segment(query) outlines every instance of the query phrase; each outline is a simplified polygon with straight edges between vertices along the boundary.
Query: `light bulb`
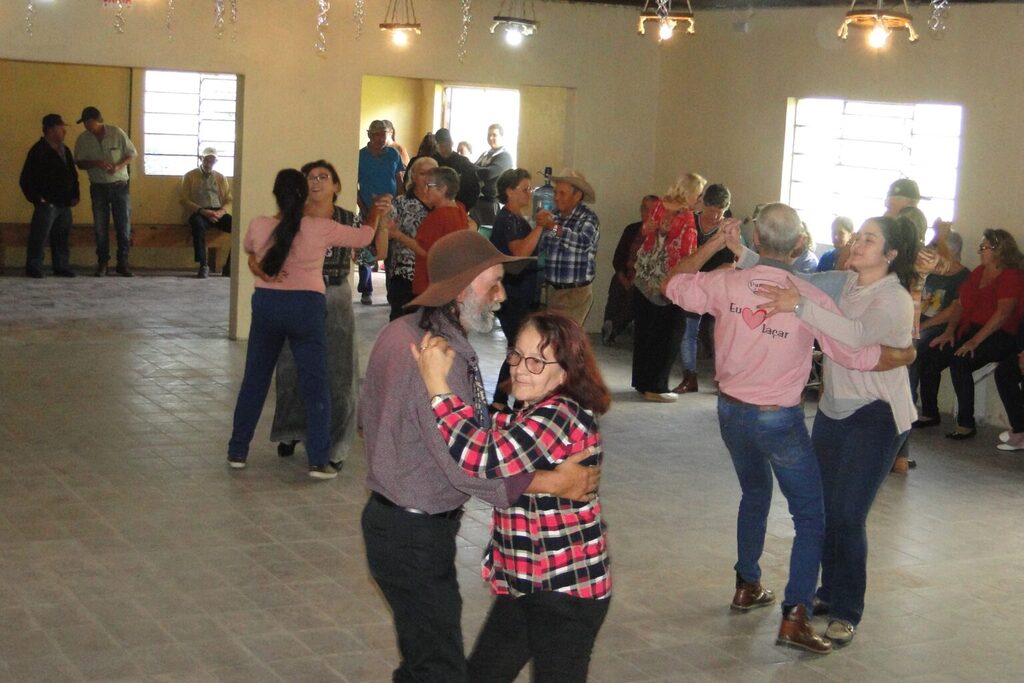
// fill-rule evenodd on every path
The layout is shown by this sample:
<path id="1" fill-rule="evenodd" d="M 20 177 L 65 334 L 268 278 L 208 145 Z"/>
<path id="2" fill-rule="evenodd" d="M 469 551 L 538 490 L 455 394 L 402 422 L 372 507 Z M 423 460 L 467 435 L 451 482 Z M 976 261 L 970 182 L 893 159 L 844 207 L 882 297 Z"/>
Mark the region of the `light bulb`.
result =
<path id="1" fill-rule="evenodd" d="M 505 40 L 508 45 L 513 47 L 521 45 L 523 41 L 523 34 L 520 28 L 516 26 L 509 26 L 505 32 Z"/>
<path id="2" fill-rule="evenodd" d="M 667 19 L 661 19 L 658 33 L 659 41 L 665 41 L 670 39 L 673 35 L 674 27 L 672 22 Z"/>
<path id="3" fill-rule="evenodd" d="M 870 33 L 868 37 L 868 43 L 871 48 L 880 49 L 886 46 L 890 33 L 881 22 L 877 22 L 875 26 Z"/>
<path id="4" fill-rule="evenodd" d="M 392 33 L 392 40 L 394 45 L 401 47 L 407 46 L 409 39 L 406 31 L 398 30 L 394 30 Z"/>

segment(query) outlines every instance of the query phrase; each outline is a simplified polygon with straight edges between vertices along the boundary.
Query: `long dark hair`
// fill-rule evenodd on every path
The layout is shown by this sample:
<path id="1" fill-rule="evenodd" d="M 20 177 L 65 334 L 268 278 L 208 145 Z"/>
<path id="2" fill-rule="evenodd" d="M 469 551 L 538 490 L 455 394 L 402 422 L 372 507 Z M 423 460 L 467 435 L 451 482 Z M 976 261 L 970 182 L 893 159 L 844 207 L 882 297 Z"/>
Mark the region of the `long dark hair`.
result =
<path id="1" fill-rule="evenodd" d="M 294 169 L 283 169 L 277 173 L 273 190 L 282 218 L 272 233 L 273 243 L 260 262 L 260 267 L 266 275 L 273 277 L 279 274 L 288 255 L 295 237 L 299 230 L 306 200 L 308 196 L 308 182 L 304 174 Z"/>
<path id="2" fill-rule="evenodd" d="M 550 348 L 555 358 L 565 373 L 565 380 L 557 391 L 573 399 L 584 408 L 600 415 L 608 411 L 611 401 L 610 391 L 604 382 L 587 335 L 576 321 L 556 313 L 538 312 L 530 315 L 522 321 L 519 330 L 531 325 L 541 337 L 540 349 Z"/>
<path id="3" fill-rule="evenodd" d="M 889 264 L 888 272 L 896 274 L 902 286 L 909 291 L 917 284 L 920 277 L 914 267 L 919 247 L 918 231 L 913 221 L 905 216 L 900 215 L 894 218 L 882 216 L 869 219 L 879 224 L 885 241 L 883 248 L 883 254 L 895 249 L 897 254 Z"/>

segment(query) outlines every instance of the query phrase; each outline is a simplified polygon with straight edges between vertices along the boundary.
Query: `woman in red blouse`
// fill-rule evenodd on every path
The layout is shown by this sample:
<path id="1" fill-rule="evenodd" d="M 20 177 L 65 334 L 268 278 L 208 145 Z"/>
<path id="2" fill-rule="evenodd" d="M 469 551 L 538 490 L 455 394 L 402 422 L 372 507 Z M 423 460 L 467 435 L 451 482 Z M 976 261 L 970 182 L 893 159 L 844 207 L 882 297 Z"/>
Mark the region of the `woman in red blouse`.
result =
<path id="1" fill-rule="evenodd" d="M 600 501 L 595 490 L 589 503 L 579 503 L 549 495 L 524 494 L 511 508 L 493 510 L 491 538 L 481 571 L 496 597 L 468 662 L 469 681 L 512 681 L 532 658 L 534 681 L 585 682 L 593 644 L 607 612 L 611 591 L 607 546 Z M 481 416 L 451 392 L 446 378 L 454 356 L 443 339 L 426 334 L 420 347 L 411 349 L 419 364 L 440 431 L 452 455 L 468 475 L 488 478 L 505 477 L 524 472 L 552 469 L 565 458 L 590 449 L 594 465 L 602 460 L 601 441 L 596 416 L 607 411 L 611 400 L 585 333 L 576 322 L 555 313 L 535 313 L 525 319 L 506 359 L 512 370 L 508 391 L 517 400 L 518 411 Z"/>
<path id="2" fill-rule="evenodd" d="M 978 252 L 981 263 L 959 289 L 959 298 L 939 314 L 947 324 L 944 332 L 935 338 L 920 354 L 920 393 L 922 405 L 920 418 L 912 425 L 916 428 L 930 427 L 940 423 L 937 401 L 942 369 L 949 367 L 958 406 L 957 428 L 946 436 L 957 441 L 975 436 L 973 372 L 991 362 L 998 362 L 1016 353 L 1015 336 L 1024 311 L 1024 275 L 1021 271 L 1024 259 L 1012 235 L 1001 228 L 985 230 Z"/>
<path id="3" fill-rule="evenodd" d="M 425 204 L 432 210 L 421 223 L 417 231 L 414 241 L 402 242 L 416 253 L 412 291 L 416 296 L 425 291 L 429 283 L 426 255 L 435 242 L 444 236 L 457 230 L 471 228 L 476 230 L 476 224 L 468 217 L 465 207 L 454 199 L 460 187 L 458 173 L 447 167 L 437 167 L 428 172 L 426 185 L 427 191 Z"/>

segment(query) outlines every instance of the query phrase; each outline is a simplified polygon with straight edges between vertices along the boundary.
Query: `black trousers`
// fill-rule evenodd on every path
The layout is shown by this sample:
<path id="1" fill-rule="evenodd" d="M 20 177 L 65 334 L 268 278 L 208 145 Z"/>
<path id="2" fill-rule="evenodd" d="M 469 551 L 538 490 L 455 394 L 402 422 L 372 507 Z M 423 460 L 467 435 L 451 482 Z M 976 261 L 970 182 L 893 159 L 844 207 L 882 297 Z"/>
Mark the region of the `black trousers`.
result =
<path id="1" fill-rule="evenodd" d="M 1001 361 L 994 374 L 997 388 L 1007 414 L 1012 433 L 1024 433 L 1024 380 L 1017 355 L 1013 355 Z"/>
<path id="2" fill-rule="evenodd" d="M 386 279 L 387 299 L 391 309 L 389 319 L 392 321 L 413 311 L 404 308 L 405 304 L 409 303 L 414 297 L 412 290 L 412 281 L 403 277 L 391 276 Z"/>
<path id="3" fill-rule="evenodd" d="M 683 326 L 683 311 L 675 305 L 658 306 L 652 303 L 634 286 L 633 295 L 635 319 L 632 373 L 632 385 L 637 391 L 646 392 L 664 393 L 669 391 L 668 382 L 675 356 L 680 346 Z"/>
<path id="4" fill-rule="evenodd" d="M 533 674 L 531 680 L 535 683 L 585 683 L 594 643 L 608 610 L 610 601 L 579 598 L 555 592 L 542 592 L 519 597 L 497 596 L 469 658 L 469 680 L 473 683 L 501 683 L 514 681 L 528 661 L 533 660 Z"/>
<path id="5" fill-rule="evenodd" d="M 466 662 L 461 627 L 461 598 L 455 569 L 456 535 L 460 525 L 458 521 L 415 514 L 383 505 L 371 497 L 363 510 L 362 527 L 370 572 L 392 610 L 402 662 L 392 675 L 395 683 L 464 683 L 466 679 Z"/>
<path id="6" fill-rule="evenodd" d="M 940 349 L 928 347 L 920 356 L 921 362 L 920 394 L 922 406 L 921 414 L 927 417 L 937 417 L 939 413 L 937 402 L 942 370 L 948 367 L 958 404 L 957 425 L 964 428 L 975 429 L 973 372 L 991 362 L 999 362 L 1016 354 L 1016 345 L 1013 337 L 1004 331 L 998 330 L 984 340 L 975 350 L 973 356 L 955 356 L 954 352 L 967 340 L 972 338 L 981 326 L 973 325 L 952 344 Z"/>

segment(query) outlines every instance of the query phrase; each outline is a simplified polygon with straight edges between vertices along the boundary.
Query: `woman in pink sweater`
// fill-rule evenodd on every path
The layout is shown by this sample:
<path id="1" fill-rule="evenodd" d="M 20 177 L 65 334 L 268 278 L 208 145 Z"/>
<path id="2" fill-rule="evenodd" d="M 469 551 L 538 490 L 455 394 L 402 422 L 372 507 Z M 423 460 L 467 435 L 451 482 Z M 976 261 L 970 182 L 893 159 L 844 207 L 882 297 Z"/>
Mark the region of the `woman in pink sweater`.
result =
<path id="1" fill-rule="evenodd" d="M 235 469 L 245 468 L 250 444 L 265 401 L 279 353 L 285 341 L 289 342 L 295 361 L 306 414 L 306 442 L 310 476 L 319 479 L 331 479 L 338 474 L 328 463 L 330 443 L 330 394 L 327 379 L 325 321 L 326 311 L 325 286 L 322 274 L 324 258 L 329 247 L 364 247 L 373 239 L 380 206 L 375 206 L 367 224 L 357 229 L 324 218 L 302 217 L 308 194 L 308 181 L 302 173 L 291 168 L 278 172 L 273 191 L 279 208 L 279 217 L 260 216 L 251 221 L 243 246 L 258 262 L 256 288 L 252 298 L 252 316 L 244 375 L 235 408 L 233 430 L 228 449 L 228 464 Z"/>

